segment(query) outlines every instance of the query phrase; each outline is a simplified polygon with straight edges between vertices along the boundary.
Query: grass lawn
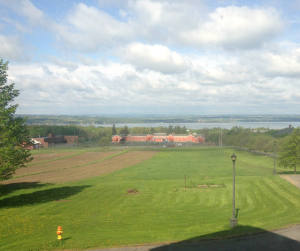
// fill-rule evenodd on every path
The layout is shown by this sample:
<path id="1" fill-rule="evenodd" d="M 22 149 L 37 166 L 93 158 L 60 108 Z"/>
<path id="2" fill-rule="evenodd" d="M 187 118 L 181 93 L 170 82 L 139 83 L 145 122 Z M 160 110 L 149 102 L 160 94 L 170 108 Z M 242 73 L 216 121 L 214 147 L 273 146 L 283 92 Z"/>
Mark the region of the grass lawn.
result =
<path id="1" fill-rule="evenodd" d="M 21 185 L 12 184 L 1 187 L 0 208 L 0 233 L 1 239 L 0 250 L 21 250 L 80 249 L 175 241 L 202 236 L 229 229 L 229 221 L 232 211 L 232 163 L 230 157 L 233 151 L 229 149 L 203 148 L 182 150 L 170 149 L 159 152 L 150 159 L 138 164 L 101 177 L 95 177 L 81 181 L 58 184 L 25 183 Z M 276 228 L 295 223 L 300 223 L 300 190 L 279 177 L 272 175 L 273 161 L 269 157 L 255 155 L 244 152 L 237 152 L 236 205 L 239 210 L 239 224 L 266 229 Z M 56 227 L 62 225 L 64 231 L 62 243 L 56 240 Z M 136 189 L 137 193 L 127 193 L 131 189 Z M 242 234 L 229 231 L 225 234 Z M 223 235 L 215 235 L 216 239 L 224 237 Z"/>

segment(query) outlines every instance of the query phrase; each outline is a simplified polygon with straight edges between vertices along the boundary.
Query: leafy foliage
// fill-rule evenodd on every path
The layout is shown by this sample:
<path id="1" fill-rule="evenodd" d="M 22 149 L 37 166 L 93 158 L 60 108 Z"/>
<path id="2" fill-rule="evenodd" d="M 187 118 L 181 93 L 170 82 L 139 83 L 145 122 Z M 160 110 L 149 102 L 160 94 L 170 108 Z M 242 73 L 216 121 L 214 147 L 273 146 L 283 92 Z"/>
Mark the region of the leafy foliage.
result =
<path id="1" fill-rule="evenodd" d="M 30 152 L 23 147 L 30 145 L 30 140 L 27 129 L 22 118 L 14 116 L 17 106 L 16 104 L 11 104 L 14 100 L 19 94 L 19 91 L 14 89 L 14 84 L 7 84 L 7 61 L 6 63 L 0 58 L 0 180 L 10 178 L 17 168 L 23 167 L 26 162 L 30 161 Z"/>
<path id="2" fill-rule="evenodd" d="M 198 133 L 202 134 L 205 138 L 207 144 L 211 144 L 218 145 L 219 141 L 220 134 L 222 134 L 222 141 L 224 146 L 231 146 L 249 149 L 250 150 L 268 152 L 273 152 L 274 148 L 274 142 L 277 141 L 279 145 L 284 140 L 283 136 L 279 138 L 270 135 L 269 130 L 264 128 L 257 129 L 253 129 L 240 127 L 234 127 L 230 129 L 224 129 L 220 130 L 220 128 L 204 129 L 197 130 Z M 271 130 L 275 132 L 280 130 Z"/>
<path id="3" fill-rule="evenodd" d="M 297 165 L 299 165 L 300 163 L 300 128 L 296 128 L 298 129 L 294 129 L 293 133 L 287 138 L 282 147 L 282 151 L 281 151 L 279 160 L 279 164 L 284 167 L 289 167 L 294 168 L 294 172 L 296 173 Z"/>
<path id="4" fill-rule="evenodd" d="M 112 135 L 116 135 L 117 134 L 117 130 L 116 129 L 115 124 L 113 124 L 112 129 Z"/>
<path id="5" fill-rule="evenodd" d="M 258 131 L 254 131 L 251 129 L 239 127 L 233 127 L 232 129 L 227 132 L 225 130 L 224 141 L 224 145 L 243 147 L 247 148 L 251 150 L 270 152 L 274 151 L 273 150 L 273 146 L 275 138 L 271 136 L 264 133 Z"/>
<path id="6" fill-rule="evenodd" d="M 121 135 L 125 136 L 129 134 L 129 130 L 128 126 L 123 126 L 125 127 L 121 129 L 120 132 Z"/>
<path id="7" fill-rule="evenodd" d="M 276 130 L 271 130 L 267 133 L 270 135 L 274 137 L 280 138 L 278 137 L 284 137 L 289 135 L 292 134 L 292 133 L 294 129 L 291 125 L 290 127 L 282 129 Z"/>

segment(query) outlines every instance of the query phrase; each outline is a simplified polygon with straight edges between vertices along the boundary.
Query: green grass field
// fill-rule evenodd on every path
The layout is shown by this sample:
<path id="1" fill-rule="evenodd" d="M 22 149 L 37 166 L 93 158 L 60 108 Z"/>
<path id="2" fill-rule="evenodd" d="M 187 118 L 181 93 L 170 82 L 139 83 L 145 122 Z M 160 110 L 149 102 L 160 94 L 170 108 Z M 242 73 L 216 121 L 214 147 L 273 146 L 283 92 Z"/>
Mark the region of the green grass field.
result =
<path id="1" fill-rule="evenodd" d="M 62 249 L 83 249 L 175 241 L 207 235 L 222 238 L 227 236 L 215 234 L 214 233 L 230 229 L 229 222 L 232 211 L 232 163 L 230 157 L 233 151 L 229 149 L 221 150 L 215 148 L 185 149 L 184 150 L 168 149 L 159 152 L 152 158 L 134 166 L 120 170 L 105 176 L 56 185 L 50 184 L 26 184 L 25 188 L 20 185 L 7 185 L 1 187 L 0 208 L 0 233 L 1 239 L 0 250 L 37 250 Z M 272 174 L 273 162 L 269 157 L 250 154 L 246 152 L 237 152 L 237 162 L 236 193 L 237 199 L 236 206 L 239 210 L 239 224 L 266 229 L 272 229 L 300 222 L 300 190 L 281 178 Z M 64 232 L 62 242 L 56 241 L 56 227 L 62 225 Z M 228 230 L 225 235 L 247 234 L 247 227 L 244 233 Z M 126 193 L 131 189 L 136 189 L 138 193 Z"/>

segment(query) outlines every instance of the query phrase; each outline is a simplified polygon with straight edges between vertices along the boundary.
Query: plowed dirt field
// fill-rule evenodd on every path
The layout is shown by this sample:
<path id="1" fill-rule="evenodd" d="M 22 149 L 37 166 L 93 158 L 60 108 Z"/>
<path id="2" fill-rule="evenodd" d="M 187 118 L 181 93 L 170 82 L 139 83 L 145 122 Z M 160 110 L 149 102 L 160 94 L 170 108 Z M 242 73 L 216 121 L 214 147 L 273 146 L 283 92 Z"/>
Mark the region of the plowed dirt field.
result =
<path id="1" fill-rule="evenodd" d="M 151 158 L 156 152 L 144 151 L 131 151 L 127 152 L 117 151 L 110 151 L 108 152 L 79 152 L 75 153 L 73 152 L 57 154 L 47 154 L 35 155 L 33 161 L 25 168 L 18 169 L 13 179 L 2 182 L 4 184 L 22 182 L 31 182 L 54 183 L 61 183 L 71 181 L 75 181 L 91 177 L 103 175 L 113 172 L 117 170 L 131 166 Z"/>

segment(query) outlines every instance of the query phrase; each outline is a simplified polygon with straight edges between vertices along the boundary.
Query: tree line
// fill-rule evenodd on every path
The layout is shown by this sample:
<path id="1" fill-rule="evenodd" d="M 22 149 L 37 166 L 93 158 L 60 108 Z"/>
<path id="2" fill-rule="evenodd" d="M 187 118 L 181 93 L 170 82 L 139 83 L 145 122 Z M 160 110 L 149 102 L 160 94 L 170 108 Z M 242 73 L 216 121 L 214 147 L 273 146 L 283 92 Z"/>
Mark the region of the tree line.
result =
<path id="1" fill-rule="evenodd" d="M 232 146 L 244 148 L 251 150 L 266 152 L 272 152 L 274 147 L 274 142 L 277 142 L 277 146 L 282 146 L 286 140 L 287 137 L 292 134 L 295 129 L 293 128 L 289 128 L 278 130 L 268 130 L 263 128 L 259 129 L 251 129 L 240 127 L 234 127 L 230 129 L 222 129 L 218 128 L 206 129 L 200 129 L 196 130 L 192 129 L 187 130 L 186 127 L 175 126 L 163 127 L 136 127 L 130 128 L 126 126 L 118 128 L 114 125 L 111 127 L 80 126 L 72 125 L 65 126 L 51 125 L 28 125 L 29 136 L 33 138 L 36 137 L 46 137 L 50 133 L 54 135 L 75 135 L 79 137 L 79 143 L 101 145 L 108 145 L 111 141 L 111 137 L 114 135 L 144 135 L 156 133 L 177 134 L 183 134 L 194 133 L 202 135 L 205 137 L 207 143 L 211 145 L 219 145 L 220 136 L 222 139 L 222 144 L 225 146 Z"/>
<path id="2" fill-rule="evenodd" d="M 130 128 L 126 126 L 118 128 L 114 125 L 111 127 L 80 126 L 72 125 L 65 126 L 51 125 L 28 125 L 29 136 L 32 138 L 43 137 L 47 137 L 50 133 L 54 135 L 73 135 L 79 137 L 79 143 L 85 145 L 108 145 L 111 143 L 111 139 L 113 135 L 120 135 L 125 136 L 129 134 L 136 135 L 143 135 L 157 133 L 163 133 L 172 134 L 170 133 L 179 134 L 187 134 L 187 128 L 178 126 L 160 127 L 155 128 L 151 127 L 136 127 Z"/>

